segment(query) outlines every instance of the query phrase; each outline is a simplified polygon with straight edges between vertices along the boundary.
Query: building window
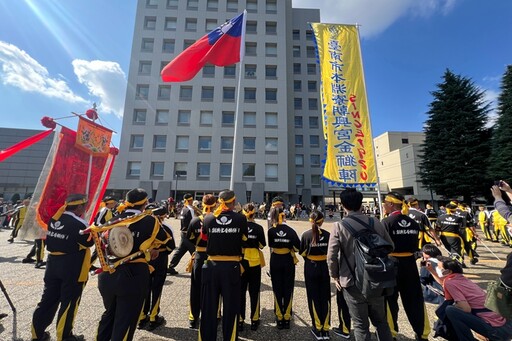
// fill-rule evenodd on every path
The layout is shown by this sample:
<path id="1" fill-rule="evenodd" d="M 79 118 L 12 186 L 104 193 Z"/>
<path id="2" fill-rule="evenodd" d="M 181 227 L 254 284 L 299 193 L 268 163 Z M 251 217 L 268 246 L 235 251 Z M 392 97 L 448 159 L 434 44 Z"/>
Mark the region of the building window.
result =
<path id="1" fill-rule="evenodd" d="M 270 181 L 274 181 L 278 179 L 278 165 L 276 164 L 266 164 L 265 167 L 265 179 Z"/>
<path id="2" fill-rule="evenodd" d="M 174 165 L 174 174 L 178 176 L 181 181 L 181 179 L 185 180 L 187 176 L 187 163 L 181 162 L 176 162 Z"/>
<path id="3" fill-rule="evenodd" d="M 316 58 L 316 55 L 315 48 L 311 46 L 307 46 L 306 49 L 306 56 L 309 58 Z"/>
<path id="4" fill-rule="evenodd" d="M 142 39 L 141 48 L 141 52 L 153 52 L 154 44 L 154 39 L 152 38 L 144 38 Z"/>
<path id="5" fill-rule="evenodd" d="M 277 56 L 277 44 L 275 43 L 266 43 L 265 46 L 265 53 L 267 57 L 273 57 Z"/>
<path id="6" fill-rule="evenodd" d="M 177 18 L 173 17 L 166 17 L 165 19 L 164 30 L 166 30 L 175 31 L 177 26 Z"/>
<path id="7" fill-rule="evenodd" d="M 295 166 L 303 167 L 304 165 L 304 155 L 302 154 L 296 154 L 295 157 Z"/>
<path id="8" fill-rule="evenodd" d="M 143 84 L 138 84 L 136 87 L 136 99 L 147 100 L 149 95 L 149 85 Z"/>
<path id="9" fill-rule="evenodd" d="M 265 25 L 265 29 L 267 35 L 276 35 L 277 33 L 277 22 L 266 22 Z"/>
<path id="10" fill-rule="evenodd" d="M 175 49 L 175 40 L 173 39 L 164 39 L 162 45 L 162 52 L 165 53 L 174 53 Z"/>
<path id="11" fill-rule="evenodd" d="M 192 86 L 180 86 L 180 97 L 179 97 L 181 101 L 191 101 L 192 99 Z"/>
<path id="12" fill-rule="evenodd" d="M 294 80 L 294 90 L 295 92 L 299 92 L 302 91 L 302 82 L 299 80 Z"/>
<path id="13" fill-rule="evenodd" d="M 207 7 L 206 7 L 208 11 L 218 11 L 218 0 L 207 0 Z"/>
<path id="14" fill-rule="evenodd" d="M 243 166 L 243 177 L 255 177 L 255 168 L 256 168 L 254 163 L 244 163 Z"/>
<path id="15" fill-rule="evenodd" d="M 300 46 L 293 46 L 293 57 L 300 57 L 301 55 Z"/>
<path id="16" fill-rule="evenodd" d="M 141 168 L 141 162 L 133 161 L 129 161 L 127 165 L 127 176 L 130 177 L 138 177 L 140 176 Z"/>
<path id="17" fill-rule="evenodd" d="M 205 31 L 208 32 L 215 30 L 218 26 L 218 24 L 217 19 L 206 19 L 205 26 Z"/>
<path id="18" fill-rule="evenodd" d="M 144 109 L 136 109 L 134 110 L 133 123 L 137 125 L 137 124 L 142 125 L 140 124 L 145 124 L 146 120 L 146 115 L 147 111 Z"/>
<path id="19" fill-rule="evenodd" d="M 270 102 L 274 103 L 277 102 L 277 89 L 272 89 L 266 88 L 265 91 L 265 98 L 266 102 Z"/>
<path id="20" fill-rule="evenodd" d="M 157 8 L 158 2 L 157 4 L 157 0 L 146 0 L 146 8 Z"/>
<path id="21" fill-rule="evenodd" d="M 306 40 L 309 41 L 313 41 L 313 36 L 314 38 L 313 31 L 311 30 L 306 30 Z"/>
<path id="22" fill-rule="evenodd" d="M 265 77 L 268 79 L 276 79 L 277 77 L 277 66 L 275 65 L 266 65 L 265 68 Z"/>
<path id="23" fill-rule="evenodd" d="M 273 14 L 277 13 L 277 0 L 266 0 L 266 13 L 269 14 Z"/>
<path id="24" fill-rule="evenodd" d="M 203 77 L 208 78 L 213 78 L 215 75 L 215 66 L 211 65 L 205 65 L 203 68 L 202 73 Z"/>
<path id="25" fill-rule="evenodd" d="M 182 126 L 186 125 L 186 126 L 190 125 L 191 110 L 179 110 L 178 113 L 177 120 L 177 124 Z"/>
<path id="26" fill-rule="evenodd" d="M 190 10 L 197 10 L 198 8 L 198 0 L 188 0 L 187 3 L 187 9 Z"/>
<path id="27" fill-rule="evenodd" d="M 302 98 L 294 98 L 294 109 L 299 110 L 303 109 L 302 108 Z"/>
<path id="28" fill-rule="evenodd" d="M 155 123 L 157 125 L 167 125 L 169 122 L 169 110 L 156 110 Z"/>
<path id="29" fill-rule="evenodd" d="M 256 88 L 244 88 L 244 98 L 245 102 L 255 102 L 256 100 Z"/>
<path id="30" fill-rule="evenodd" d="M 208 163 L 198 163 L 197 166 L 197 177 L 200 178 L 209 178 L 210 176 L 210 164 Z"/>
<path id="31" fill-rule="evenodd" d="M 318 100 L 315 98 L 309 98 L 308 101 L 308 106 L 309 110 L 318 110 Z"/>
<path id="32" fill-rule="evenodd" d="M 244 127 L 255 127 L 256 125 L 256 112 L 244 112 L 243 119 L 243 123 Z"/>
<path id="33" fill-rule="evenodd" d="M 298 147 L 303 147 L 303 135 L 295 135 L 295 146 Z"/>
<path id="34" fill-rule="evenodd" d="M 171 86 L 169 85 L 159 85 L 158 90 L 158 100 L 170 100 L 171 88 Z"/>
<path id="35" fill-rule="evenodd" d="M 257 46 L 256 42 L 246 42 L 245 45 L 245 55 L 248 56 L 256 56 L 257 54 Z"/>
<path id="36" fill-rule="evenodd" d="M 221 178 L 230 178 L 231 176 L 231 164 L 229 163 L 221 163 L 220 165 L 219 174 Z"/>
<path id="37" fill-rule="evenodd" d="M 130 149 L 142 149 L 143 147 L 144 135 L 131 135 L 130 144 Z"/>
<path id="38" fill-rule="evenodd" d="M 256 78 L 256 72 L 257 66 L 254 64 L 246 64 L 245 67 L 245 78 Z"/>
<path id="39" fill-rule="evenodd" d="M 300 30 L 297 29 L 292 31 L 292 36 L 293 40 L 300 40 Z"/>
<path id="40" fill-rule="evenodd" d="M 243 151 L 246 152 L 255 152 L 256 148 L 256 138 L 254 137 L 244 137 L 243 140 Z"/>
<path id="41" fill-rule="evenodd" d="M 304 175 L 302 174 L 296 174 L 296 186 L 304 186 Z"/>
<path id="42" fill-rule="evenodd" d="M 169 9 L 176 9 L 178 8 L 178 4 L 179 0 L 167 0 L 167 6 L 165 6 Z"/>
<path id="43" fill-rule="evenodd" d="M 294 63 L 293 66 L 293 73 L 296 74 L 301 74 L 301 64 L 299 63 Z"/>
<path id="44" fill-rule="evenodd" d="M 176 150 L 179 151 L 188 151 L 189 147 L 189 137 L 187 136 L 176 136 Z"/>
<path id="45" fill-rule="evenodd" d="M 153 149 L 161 150 L 165 150 L 166 146 L 167 136 L 165 135 L 154 135 L 153 142 Z"/>
<path id="46" fill-rule="evenodd" d="M 206 111 L 204 110 L 200 112 L 200 125 L 203 126 L 211 126 L 213 122 L 213 111 Z"/>
<path id="47" fill-rule="evenodd" d="M 303 117 L 301 116 L 295 116 L 294 119 L 294 127 L 297 128 L 302 128 L 303 126 Z"/>
<path id="48" fill-rule="evenodd" d="M 212 86 L 204 86 L 202 87 L 201 96 L 201 100 L 210 102 L 213 101 L 214 95 L 214 87 Z"/>
<path id="49" fill-rule="evenodd" d="M 319 136 L 317 135 L 310 135 L 310 147 L 319 147 Z"/>
<path id="50" fill-rule="evenodd" d="M 186 18 L 185 23 L 185 31 L 193 32 L 197 31 L 197 19 L 195 18 Z M 197 5 L 197 2 L 196 3 Z"/>
<path id="51" fill-rule="evenodd" d="M 308 81 L 308 91 L 311 92 L 317 92 L 317 82 L 315 81 Z"/>
<path id="52" fill-rule="evenodd" d="M 229 12 L 238 12 L 238 0 L 227 0 L 226 7 L 226 11 Z"/>
<path id="53" fill-rule="evenodd" d="M 268 153 L 277 153 L 278 149 L 278 138 L 273 138 L 267 137 L 269 138 L 265 138 L 265 152 Z"/>
<path id="54" fill-rule="evenodd" d="M 247 0 L 246 5 L 247 12 L 252 13 L 257 13 L 257 6 L 258 8 L 257 0 Z"/>
<path id="55" fill-rule="evenodd" d="M 315 129 L 319 128 L 319 121 L 318 117 L 309 117 L 309 128 L 311 129 Z"/>
<path id="56" fill-rule="evenodd" d="M 207 152 L 211 151 L 211 143 L 212 141 L 210 136 L 199 136 L 198 141 L 198 151 L 201 152 Z"/>
<path id="57" fill-rule="evenodd" d="M 408 144 L 409 143 L 409 139 L 407 138 L 402 138 L 401 141 L 402 139 L 402 144 Z"/>
<path id="58" fill-rule="evenodd" d="M 235 88 L 233 87 L 224 87 L 223 90 L 223 101 L 226 102 L 234 102 L 235 98 Z"/>
<path id="59" fill-rule="evenodd" d="M 307 64 L 307 74 L 310 75 L 316 75 L 316 64 Z"/>
<path id="60" fill-rule="evenodd" d="M 312 174 L 311 177 L 311 185 L 314 186 L 320 186 L 321 184 L 321 179 L 320 175 L 316 174 Z"/>
<path id="61" fill-rule="evenodd" d="M 278 116 L 277 112 L 266 112 L 265 115 L 265 126 L 268 127 L 277 127 L 278 125 Z"/>
<path id="62" fill-rule="evenodd" d="M 230 65 L 232 66 L 225 66 L 224 69 L 224 78 L 234 78 L 236 73 L 236 69 L 234 65 Z"/>
<path id="63" fill-rule="evenodd" d="M 233 148 L 233 137 L 231 137 L 221 136 L 221 151 L 229 151 L 231 152 Z"/>
<path id="64" fill-rule="evenodd" d="M 247 21 L 246 24 L 246 33 L 249 34 L 257 34 L 257 21 Z"/>
<path id="65" fill-rule="evenodd" d="M 151 176 L 158 177 L 163 177 L 164 175 L 164 162 L 152 162 L 151 165 Z"/>
<path id="66" fill-rule="evenodd" d="M 156 17 L 145 17 L 144 20 L 144 29 L 147 30 L 155 30 L 156 26 Z"/>
<path id="67" fill-rule="evenodd" d="M 221 123 L 223 127 L 228 126 L 233 126 L 234 124 L 235 117 L 235 113 L 231 111 L 223 111 L 222 114 Z"/>
<path id="68" fill-rule="evenodd" d="M 310 155 L 310 165 L 313 167 L 319 167 L 320 165 L 320 155 L 315 154 L 311 154 L 313 155 Z"/>

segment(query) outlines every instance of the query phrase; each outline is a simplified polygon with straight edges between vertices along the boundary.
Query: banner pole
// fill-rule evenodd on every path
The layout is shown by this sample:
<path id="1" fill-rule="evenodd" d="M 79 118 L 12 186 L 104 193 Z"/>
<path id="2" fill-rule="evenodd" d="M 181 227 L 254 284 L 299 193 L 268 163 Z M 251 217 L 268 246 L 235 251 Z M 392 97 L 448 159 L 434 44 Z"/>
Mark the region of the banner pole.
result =
<path id="1" fill-rule="evenodd" d="M 234 185 L 236 165 L 238 164 L 238 153 L 237 149 L 238 145 L 237 141 L 240 122 L 239 112 L 240 106 L 241 87 L 242 69 L 242 61 L 239 65 L 239 72 L 238 79 L 236 105 L 234 123 L 233 147 L 232 150 L 232 162 L 230 184 L 230 190 L 234 190 Z"/>
<path id="2" fill-rule="evenodd" d="M 89 196 L 90 183 L 92 172 L 92 162 L 93 156 L 91 152 L 89 152 L 89 158 L 88 171 L 86 183 L 86 190 L 85 194 L 88 198 Z M 92 119 L 92 122 L 95 123 L 95 119 Z"/>

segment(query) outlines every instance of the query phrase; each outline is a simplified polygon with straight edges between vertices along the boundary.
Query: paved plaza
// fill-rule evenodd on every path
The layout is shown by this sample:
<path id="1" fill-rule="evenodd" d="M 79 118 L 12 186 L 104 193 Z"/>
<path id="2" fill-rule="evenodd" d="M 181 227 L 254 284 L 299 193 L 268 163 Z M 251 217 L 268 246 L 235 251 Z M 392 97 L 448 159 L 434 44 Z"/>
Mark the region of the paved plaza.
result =
<path id="1" fill-rule="evenodd" d="M 6 243 L 11 230 L 0 230 L 0 278 L 16 308 L 17 312 L 14 316 L 3 293 L 0 293 L 0 312 L 10 314 L 0 323 L 0 340 L 30 340 L 31 318 L 36 305 L 40 299 L 43 287 L 44 269 L 35 269 L 33 264 L 22 264 L 21 261 L 29 251 L 33 244 L 17 240 L 12 244 Z M 303 270 L 304 261 L 299 257 L 296 272 L 292 324 L 290 330 L 278 330 L 275 325 L 273 313 L 273 298 L 270 278 L 265 274 L 268 269 L 268 265 L 263 269 L 261 293 L 261 325 L 257 332 L 251 331 L 246 319 L 246 329 L 240 333 L 240 340 L 313 340 L 310 330 L 311 319 L 308 312 Z M 161 305 L 161 314 L 167 319 L 167 323 L 152 332 L 137 330 L 134 339 L 143 341 L 176 340 L 182 341 L 197 340 L 198 332 L 188 328 L 188 302 L 190 279 L 184 269 L 189 257 L 186 255 L 177 268 L 179 274 L 175 276 L 168 276 L 164 287 Z M 99 319 L 104 309 L 97 286 L 97 277 L 91 277 L 85 289 L 75 322 L 74 333 L 84 335 L 87 340 L 94 340 Z M 478 251 L 481 255 L 479 263 L 465 270 L 466 275 L 484 288 L 488 280 L 495 279 L 504 265 L 506 256 L 512 250 L 496 243 L 485 242 L 502 261 L 497 260 L 484 246 L 479 246 Z M 400 310 L 400 330 L 397 340 L 414 340 L 414 335 L 402 310 Z M 288 221 L 289 225 L 296 229 L 299 235 L 310 226 L 307 221 Z M 331 325 L 337 327 L 336 302 L 333 298 L 331 312 L 333 313 Z M 169 222 L 173 228 L 175 235 L 179 237 L 179 221 L 172 218 Z M 428 315 L 433 326 L 435 306 L 427 304 Z M 55 322 L 48 330 L 55 341 Z M 324 228 L 331 230 L 332 220 L 327 219 Z M 264 251 L 267 262 L 269 264 L 269 250 L 267 246 Z M 342 340 L 341 338 L 331 333 L 331 340 Z M 266 221 L 257 221 L 265 227 Z M 332 283 L 331 289 L 334 296 L 335 288 Z M 218 335 L 221 340 L 220 329 Z M 430 339 L 434 340 L 431 334 Z"/>

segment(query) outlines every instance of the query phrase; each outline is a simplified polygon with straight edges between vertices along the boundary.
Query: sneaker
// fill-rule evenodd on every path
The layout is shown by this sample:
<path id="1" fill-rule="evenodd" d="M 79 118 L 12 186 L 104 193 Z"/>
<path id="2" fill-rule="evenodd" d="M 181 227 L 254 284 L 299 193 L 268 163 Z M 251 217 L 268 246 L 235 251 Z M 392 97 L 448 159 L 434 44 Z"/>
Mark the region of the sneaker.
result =
<path id="1" fill-rule="evenodd" d="M 22 260 L 21 262 L 25 264 L 28 263 L 34 263 L 35 261 L 36 260 L 30 257 L 27 257 L 23 259 Z"/>
<path id="2" fill-rule="evenodd" d="M 41 338 L 33 339 L 31 340 L 34 341 L 49 341 L 50 339 L 50 334 L 48 332 L 44 332 L 43 336 Z"/>
<path id="3" fill-rule="evenodd" d="M 8 316 L 8 314 L 6 313 L 0 313 L 0 320 Z"/>
<path id="4" fill-rule="evenodd" d="M 148 331 L 151 331 L 157 328 L 162 325 L 166 322 L 165 318 L 162 316 L 156 316 L 156 317 L 155 321 L 151 321 L 150 320 L 149 325 L 147 328 Z"/>
<path id="5" fill-rule="evenodd" d="M 470 260 L 470 264 L 475 265 L 477 262 L 478 264 L 479 259 L 475 257 L 474 258 Z"/>
<path id="6" fill-rule="evenodd" d="M 317 339 L 315 340 L 323 340 L 323 336 L 321 332 L 316 330 L 317 329 L 312 328 L 311 331 L 312 335 Z"/>
<path id="7" fill-rule="evenodd" d="M 238 322 L 238 331 L 244 331 L 244 323 L 245 322 L 242 321 Z"/>
<path id="8" fill-rule="evenodd" d="M 283 324 L 284 329 L 290 329 L 290 320 L 285 320 L 284 319 Z"/>
<path id="9" fill-rule="evenodd" d="M 169 267 L 167 270 L 167 274 L 170 275 L 176 275 L 179 273 L 173 268 L 175 267 Z"/>
<path id="10" fill-rule="evenodd" d="M 278 329 L 280 329 L 280 330 L 284 328 L 284 321 L 282 320 L 278 320 L 276 323 Z"/>
<path id="11" fill-rule="evenodd" d="M 147 315 L 144 319 L 140 320 L 139 320 L 137 328 L 140 329 L 145 329 L 147 325 L 149 322 L 149 318 Z"/>
<path id="12" fill-rule="evenodd" d="M 35 264 L 35 268 L 40 269 L 38 268 L 44 267 L 46 266 L 46 262 L 38 262 Z"/>
<path id="13" fill-rule="evenodd" d="M 85 339 L 84 335 L 71 335 L 67 337 L 62 339 L 62 341 L 85 341 Z"/>
<path id="14" fill-rule="evenodd" d="M 254 320 L 256 321 L 252 321 L 251 324 L 251 329 L 252 331 L 256 331 L 258 329 L 260 322 L 259 320 Z"/>
<path id="15" fill-rule="evenodd" d="M 196 320 L 189 320 L 189 328 L 192 329 L 197 329 L 197 325 Z"/>
<path id="16" fill-rule="evenodd" d="M 350 339 L 350 333 L 345 333 L 342 328 L 336 327 L 334 327 L 331 329 L 334 334 L 341 337 L 345 339 Z"/>
<path id="17" fill-rule="evenodd" d="M 323 340 L 330 340 L 330 336 L 328 331 L 322 331 L 321 334 L 323 338 Z"/>
<path id="18" fill-rule="evenodd" d="M 12 238 L 10 238 L 7 240 L 9 243 L 13 243 L 14 239 Z"/>

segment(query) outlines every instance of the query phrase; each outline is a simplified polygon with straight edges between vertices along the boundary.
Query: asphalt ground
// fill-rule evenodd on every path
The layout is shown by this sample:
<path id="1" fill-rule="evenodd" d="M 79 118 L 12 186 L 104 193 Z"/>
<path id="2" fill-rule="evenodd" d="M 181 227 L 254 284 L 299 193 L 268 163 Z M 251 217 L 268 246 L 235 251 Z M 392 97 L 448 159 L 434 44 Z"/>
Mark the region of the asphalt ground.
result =
<path id="1" fill-rule="evenodd" d="M 0 321 L 0 341 L 15 340 L 30 340 L 31 320 L 33 312 L 42 295 L 44 269 L 35 269 L 33 264 L 22 264 L 21 261 L 30 250 L 32 243 L 16 240 L 12 245 L 7 242 L 11 230 L 0 229 L 0 279 L 16 309 L 15 315 L 10 308 L 4 293 L 0 293 L 0 313 L 9 313 L 7 317 Z M 247 319 L 244 331 L 239 333 L 239 340 L 315 340 L 310 332 L 311 324 L 307 303 L 303 269 L 304 263 L 300 256 L 297 264 L 291 330 L 278 330 L 274 322 L 273 305 L 273 297 L 270 278 L 265 274 L 269 265 L 262 270 L 261 303 L 261 323 L 258 331 L 251 331 Z M 190 275 L 184 271 L 189 256 L 185 255 L 177 268 L 179 275 L 167 276 L 161 300 L 161 314 L 166 318 L 166 323 L 153 331 L 137 330 L 134 339 L 144 341 L 174 340 L 185 341 L 198 339 L 198 331 L 188 328 L 188 303 Z M 92 276 L 89 280 L 85 288 L 75 321 L 74 334 L 84 335 L 87 340 L 94 340 L 99 319 L 104 309 L 97 286 L 97 276 Z M 465 269 L 465 275 L 485 289 L 488 281 L 497 278 L 500 269 L 504 266 L 506 257 L 511 249 L 496 243 L 484 242 L 501 260 L 497 260 L 483 245 L 479 245 L 480 263 Z M 399 316 L 399 334 L 396 340 L 414 340 L 414 334 L 402 309 Z M 339 326 L 336 310 L 335 291 L 334 284 L 330 284 L 333 296 L 331 314 L 331 326 Z M 307 221 L 288 221 L 288 225 L 296 229 L 299 235 L 310 227 Z M 435 320 L 435 305 L 426 304 L 431 326 Z M 169 222 L 178 237 L 179 221 L 171 218 Z M 47 329 L 55 341 L 55 321 Z M 327 219 L 323 227 L 330 230 L 334 220 Z M 264 252 L 268 264 L 270 259 L 268 246 Z M 331 340 L 342 340 L 342 338 L 331 333 Z M 266 221 L 257 221 L 265 227 Z M 218 338 L 221 341 L 221 332 L 219 327 Z M 429 339 L 434 340 L 432 332 Z"/>

